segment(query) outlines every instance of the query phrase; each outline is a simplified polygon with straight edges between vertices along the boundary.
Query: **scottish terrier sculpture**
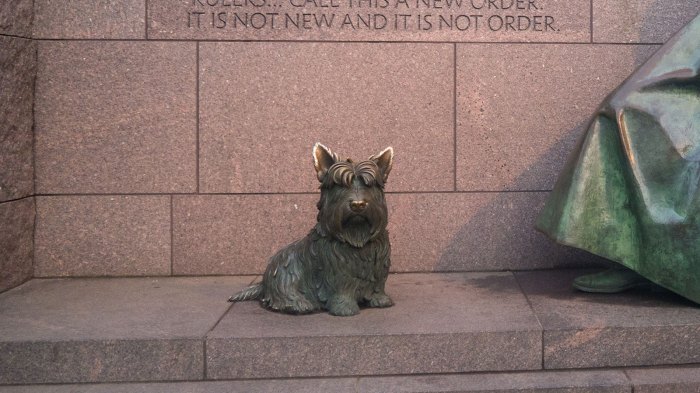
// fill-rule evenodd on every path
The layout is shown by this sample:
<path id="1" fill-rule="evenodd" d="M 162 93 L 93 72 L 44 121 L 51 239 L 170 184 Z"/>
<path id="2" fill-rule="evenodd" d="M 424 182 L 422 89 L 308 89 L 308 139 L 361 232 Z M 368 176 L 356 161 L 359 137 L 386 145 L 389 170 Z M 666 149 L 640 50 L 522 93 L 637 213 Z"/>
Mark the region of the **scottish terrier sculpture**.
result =
<path id="1" fill-rule="evenodd" d="M 318 142 L 313 149 L 314 166 L 320 183 L 321 194 L 318 209 L 317 223 L 307 236 L 278 251 L 270 260 L 261 283 L 251 286 L 229 298 L 231 302 L 258 299 L 264 307 L 276 311 L 295 314 L 302 314 L 324 309 L 334 315 L 343 316 L 356 315 L 359 311 L 359 306 L 386 307 L 392 306 L 393 302 L 385 292 L 385 285 L 390 265 L 390 244 L 387 229 L 387 209 L 383 188 L 392 167 L 393 151 L 390 147 L 362 162 L 355 163 L 351 160 L 342 161 L 326 147 Z"/>

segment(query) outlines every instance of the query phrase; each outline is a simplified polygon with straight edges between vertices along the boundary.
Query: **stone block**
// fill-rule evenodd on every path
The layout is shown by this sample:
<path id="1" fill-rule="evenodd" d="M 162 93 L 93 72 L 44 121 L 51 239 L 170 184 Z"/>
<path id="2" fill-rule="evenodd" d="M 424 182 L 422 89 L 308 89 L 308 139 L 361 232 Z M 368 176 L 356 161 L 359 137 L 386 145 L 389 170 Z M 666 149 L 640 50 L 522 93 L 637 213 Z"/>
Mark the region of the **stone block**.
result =
<path id="1" fill-rule="evenodd" d="M 574 146 L 600 102 L 654 52 L 655 46 L 583 45 L 457 45 L 457 189 L 461 191 L 502 190 L 550 190 Z"/>
<path id="2" fill-rule="evenodd" d="M 36 71 L 36 43 L 29 39 L 0 36 L 0 120 L 0 187 L 0 201 L 16 199 L 30 195 L 34 193 L 33 138 L 33 121 L 34 83 Z M 10 3 L 3 2 L 0 8 L 6 7 Z"/>
<path id="3" fill-rule="evenodd" d="M 327 378 L 325 379 L 304 379 L 298 380 L 294 379 L 222 381 L 175 382 L 163 383 L 113 383 L 91 384 L 53 385 L 9 386 L 0 386 L 0 393 L 281 393 L 316 393 L 321 392 L 344 393 L 358 393 L 355 389 L 356 383 L 356 378 Z"/>
<path id="4" fill-rule="evenodd" d="M 196 188 L 196 43 L 134 42 L 41 41 L 39 47 L 36 95 L 36 188 L 39 193 L 130 193 L 193 192 Z"/>
<path id="5" fill-rule="evenodd" d="M 34 37 L 41 39 L 144 39 L 146 30 L 145 21 L 145 0 L 76 0 L 57 2 L 53 0 L 35 0 L 35 15 L 33 29 Z"/>
<path id="6" fill-rule="evenodd" d="M 357 392 L 370 393 L 397 392 L 411 392 L 434 393 L 444 392 L 459 393 L 532 393 L 539 392 L 584 393 L 630 393 L 629 383 L 623 372 L 618 370 L 594 370 L 590 371 L 562 371 L 554 372 L 550 371 L 510 373 L 462 374 L 454 375 L 394 376 L 390 377 L 360 378 Z"/>
<path id="7" fill-rule="evenodd" d="M 389 212 L 389 230 L 392 247 L 392 272 L 437 271 L 465 271 L 545 268 L 588 265 L 592 261 L 590 257 L 555 244 L 533 228 L 535 218 L 546 198 L 546 193 L 410 193 L 386 195 Z M 193 275 L 202 274 L 240 274 L 263 273 L 269 259 L 277 250 L 306 235 L 316 223 L 318 194 L 302 194 L 298 195 L 234 195 L 174 196 L 173 211 L 173 274 Z"/>
<path id="8" fill-rule="evenodd" d="M 665 393 L 688 392 L 700 392 L 700 367 L 696 366 L 668 368 L 649 368 L 625 370 L 634 388 L 634 393 Z"/>
<path id="9" fill-rule="evenodd" d="M 594 294 L 575 291 L 570 285 L 574 277 L 587 272 L 578 270 L 565 271 L 521 272 L 516 277 L 532 305 L 544 330 L 544 367 L 548 369 L 644 366 L 671 364 L 676 365 L 700 362 L 700 309 L 691 302 L 671 293 L 653 293 L 649 291 L 634 291 L 618 294 Z"/>
<path id="10" fill-rule="evenodd" d="M 325 144 L 345 158 L 363 160 L 389 146 L 395 149 L 394 169 L 389 179 L 388 190 L 432 191 L 453 189 L 453 49 L 451 45 L 421 44 L 302 43 L 200 43 L 200 186 L 202 192 L 268 193 L 273 192 L 312 192 L 319 187 L 312 164 L 312 146 L 317 141 Z"/>
<path id="11" fill-rule="evenodd" d="M 168 275 L 171 270 L 171 245 L 170 198 L 166 196 L 55 196 L 51 197 L 37 197 L 37 221 L 35 243 L 36 266 L 35 277 L 74 276 L 123 276 Z"/>
<path id="12" fill-rule="evenodd" d="M 175 380 L 198 380 L 203 378 L 204 366 L 203 337 L 229 307 L 227 296 L 232 292 L 245 286 L 251 278 L 209 277 L 198 278 L 62 279 L 34 280 L 18 288 L 0 295 L 0 310 L 3 316 L 0 323 L 0 384 Z"/>
<path id="13" fill-rule="evenodd" d="M 280 248 L 306 235 L 315 225 L 317 210 L 315 206 L 318 196 L 314 195 L 246 195 L 224 196 L 211 195 L 207 196 L 173 196 L 173 273 L 177 275 L 222 274 L 241 274 L 262 273 L 267 265 L 268 259 Z"/>
<path id="14" fill-rule="evenodd" d="M 588 42 L 590 38 L 590 2 L 586 0 L 559 1 L 555 0 L 455 0 L 420 1 L 390 0 L 367 1 L 355 0 L 288 0 L 263 0 L 244 2 L 225 0 L 178 0 L 152 0 L 148 2 L 149 37 L 162 39 L 233 40 L 391 41 L 476 42 Z"/>
<path id="15" fill-rule="evenodd" d="M 395 306 L 385 309 L 365 309 L 352 318 L 335 317 L 325 313 L 297 316 L 266 311 L 253 301 L 236 304 L 207 337 L 207 378 L 215 379 L 374 375 L 419 373 L 445 373 L 502 370 L 531 370 L 541 368 L 541 329 L 510 273 L 473 273 L 469 274 L 417 274 L 391 275 L 387 283 L 387 292 L 395 302 Z"/>
<path id="16" fill-rule="evenodd" d="M 590 257 L 555 244 L 534 229 L 534 222 L 546 199 L 547 193 L 510 193 L 395 194 L 388 197 L 390 213 L 389 228 L 392 245 L 392 267 L 394 271 L 468 271 L 491 270 L 525 270 L 590 264 Z"/>
<path id="17" fill-rule="evenodd" d="M 84 341 L 32 342 L 0 342 L 0 350 L 5 355 L 0 358 L 0 383 L 26 383 L 120 381 L 133 380 L 137 381 L 160 380 L 188 380 L 201 378 L 203 368 L 201 355 L 202 345 L 200 340 L 192 339 L 152 340 L 104 340 L 93 342 Z"/>
<path id="18" fill-rule="evenodd" d="M 228 393 L 232 392 L 249 393 L 313 393 L 322 392 L 345 393 L 390 393 L 530 393 L 541 392 L 564 393 L 630 393 L 629 382 L 621 370 L 610 370 L 594 371 L 532 372 L 437 375 L 345 378 L 271 379 L 228 381 L 214 381 L 158 383 L 102 384 L 12 386 L 0 387 L 0 392 L 7 393 L 196 393 Z"/>
<path id="19" fill-rule="evenodd" d="M 681 28 L 700 13 L 700 5 L 697 1 L 675 0 L 640 0 L 629 2 L 602 0 L 593 0 L 593 34 L 594 42 L 628 43 L 664 43 Z"/>
<path id="20" fill-rule="evenodd" d="M 28 38 L 32 38 L 32 23 L 34 15 L 33 6 L 34 0 L 13 0 L 0 2 L 0 34 L 6 35 L 10 35 Z"/>
<path id="21" fill-rule="evenodd" d="M 0 222 L 2 226 L 0 233 L 0 292 L 10 289 L 22 283 L 32 277 L 34 257 L 33 246 L 35 211 L 35 203 L 34 198 L 27 198 L 16 201 L 0 203 Z"/>

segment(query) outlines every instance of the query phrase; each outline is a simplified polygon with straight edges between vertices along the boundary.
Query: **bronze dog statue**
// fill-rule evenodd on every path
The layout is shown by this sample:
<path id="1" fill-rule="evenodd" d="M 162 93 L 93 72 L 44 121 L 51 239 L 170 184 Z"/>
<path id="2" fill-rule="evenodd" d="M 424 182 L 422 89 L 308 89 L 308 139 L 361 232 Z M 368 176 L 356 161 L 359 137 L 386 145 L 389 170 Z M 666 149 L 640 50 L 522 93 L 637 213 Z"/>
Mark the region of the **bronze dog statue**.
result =
<path id="1" fill-rule="evenodd" d="M 344 161 L 322 144 L 316 143 L 313 149 L 314 166 L 320 183 L 321 196 L 317 205 L 319 210 L 316 224 L 306 237 L 291 244 L 276 253 L 270 260 L 261 283 L 249 287 L 229 298 L 232 302 L 258 299 L 264 307 L 276 311 L 295 314 L 308 313 L 322 309 L 339 316 L 357 315 L 360 306 L 379 307 L 393 306 L 393 301 L 384 291 L 390 265 L 390 242 L 386 227 L 388 222 L 387 208 L 383 189 L 392 166 L 393 151 L 390 147 L 364 161 L 356 163 L 349 159 Z"/>

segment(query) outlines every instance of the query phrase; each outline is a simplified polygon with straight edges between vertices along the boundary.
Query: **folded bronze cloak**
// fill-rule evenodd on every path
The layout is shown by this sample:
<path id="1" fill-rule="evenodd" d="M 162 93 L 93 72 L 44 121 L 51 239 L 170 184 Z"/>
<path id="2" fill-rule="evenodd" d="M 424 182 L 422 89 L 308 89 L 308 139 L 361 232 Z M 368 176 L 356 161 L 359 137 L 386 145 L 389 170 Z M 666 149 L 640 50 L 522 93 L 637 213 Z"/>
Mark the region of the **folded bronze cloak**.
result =
<path id="1" fill-rule="evenodd" d="M 695 302 L 700 303 L 700 80 L 698 73 L 700 62 L 700 15 L 674 36 L 605 100 L 594 116 L 586 133 L 571 156 L 537 222 L 537 228 L 560 243 L 582 249 L 617 262 L 637 272 L 646 278 Z"/>

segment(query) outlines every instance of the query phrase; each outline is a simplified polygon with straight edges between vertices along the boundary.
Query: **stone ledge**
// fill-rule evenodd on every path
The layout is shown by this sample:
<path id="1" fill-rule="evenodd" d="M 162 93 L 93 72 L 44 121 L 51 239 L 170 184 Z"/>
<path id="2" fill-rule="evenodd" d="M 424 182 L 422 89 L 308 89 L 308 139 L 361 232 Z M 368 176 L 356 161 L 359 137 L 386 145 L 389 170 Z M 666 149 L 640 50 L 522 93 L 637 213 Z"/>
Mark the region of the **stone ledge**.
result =
<path id="1" fill-rule="evenodd" d="M 665 364 L 670 368 L 626 370 L 629 379 L 651 392 L 672 389 L 697 389 L 700 382 L 689 370 L 697 370 L 697 344 L 700 340 L 700 308 L 671 294 L 633 292 L 615 296 L 577 293 L 570 289 L 570 280 L 582 270 L 532 272 L 399 274 L 391 275 L 386 289 L 397 305 L 386 310 L 364 309 L 357 317 L 339 318 L 323 313 L 297 317 L 267 312 L 251 302 L 228 305 L 226 297 L 250 282 L 253 277 L 199 277 L 36 279 L 0 295 L 0 384 L 190 381 L 219 378 L 221 384 L 144 385 L 143 391 L 190 389 L 246 391 L 280 391 L 275 381 L 229 381 L 242 378 L 334 377 L 363 377 L 330 379 L 329 386 L 367 391 L 374 385 L 381 391 L 478 391 L 477 386 L 494 386 L 495 391 L 512 392 L 552 388 L 571 380 L 576 392 L 630 392 L 629 380 L 621 378 L 621 368 Z M 292 382 L 296 391 L 313 391 L 315 386 L 305 381 L 327 381 L 311 379 Z M 546 368 L 587 368 L 583 370 L 558 371 L 542 370 L 543 363 Z M 62 391 L 63 387 L 46 387 L 34 391 Z M 670 341 L 666 338 L 680 328 L 683 332 Z M 90 393 L 106 388 L 85 386 Z M 691 368 L 677 368 L 682 363 L 695 363 Z M 589 370 L 616 366 L 619 370 Z M 17 391 L 10 387 L 0 387 L 0 391 Z M 497 371 L 503 373 L 471 374 Z"/>
<path id="2" fill-rule="evenodd" d="M 324 392 L 351 393 L 398 392 L 407 393 L 418 392 L 425 393 L 456 392 L 471 393 L 522 393 L 543 392 L 590 393 L 622 393 L 641 392 L 645 393 L 694 392 L 700 391 L 700 366 L 656 369 L 561 371 L 547 371 L 504 373 L 491 373 L 415 376 L 344 378 L 277 379 L 236 381 L 212 381 L 165 383 L 109 384 L 0 386 L 1 393 L 111 393 L 118 392 L 141 393 L 228 393 L 235 392 L 258 393 L 301 393 Z"/>
<path id="3" fill-rule="evenodd" d="M 537 369 L 541 367 L 541 330 L 511 273 L 465 273 L 443 274 L 392 274 L 387 283 L 387 292 L 396 303 L 389 309 L 365 309 L 353 318 L 339 318 L 323 313 L 300 317 L 271 313 L 250 302 L 235 305 L 207 337 L 207 377 L 213 379 L 404 374 Z"/>
<path id="4" fill-rule="evenodd" d="M 575 270 L 515 273 L 517 278 L 529 300 L 544 330 L 544 367 L 548 369 L 621 367 L 700 363 L 700 307 L 672 293 L 653 293 L 649 291 L 631 291 L 621 294 L 589 294 L 573 290 L 570 284 L 574 277 L 583 272 Z"/>
<path id="5" fill-rule="evenodd" d="M 229 306 L 226 299 L 230 292 L 244 287 L 252 277 L 207 277 L 200 278 L 36 279 L 0 295 L 0 384 L 130 381 L 195 380 L 204 378 L 203 338 Z"/>

